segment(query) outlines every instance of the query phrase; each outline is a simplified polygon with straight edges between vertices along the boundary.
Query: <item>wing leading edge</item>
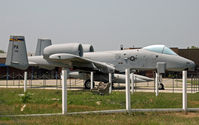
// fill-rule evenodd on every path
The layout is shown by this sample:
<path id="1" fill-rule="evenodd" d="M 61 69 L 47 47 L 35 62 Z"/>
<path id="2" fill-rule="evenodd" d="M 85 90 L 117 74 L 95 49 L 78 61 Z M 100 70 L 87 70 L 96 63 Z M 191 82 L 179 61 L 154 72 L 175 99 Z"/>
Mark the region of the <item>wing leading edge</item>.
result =
<path id="1" fill-rule="evenodd" d="M 57 54 L 54 54 L 50 56 L 49 55 L 49 60 L 54 62 L 63 64 L 68 65 L 72 67 L 77 67 L 81 69 L 87 69 L 89 72 L 89 70 L 93 71 L 97 71 L 105 73 L 114 73 L 115 71 L 115 67 L 113 65 L 97 61 L 91 60 L 87 58 L 82 57 L 71 54 L 61 53 Z"/>

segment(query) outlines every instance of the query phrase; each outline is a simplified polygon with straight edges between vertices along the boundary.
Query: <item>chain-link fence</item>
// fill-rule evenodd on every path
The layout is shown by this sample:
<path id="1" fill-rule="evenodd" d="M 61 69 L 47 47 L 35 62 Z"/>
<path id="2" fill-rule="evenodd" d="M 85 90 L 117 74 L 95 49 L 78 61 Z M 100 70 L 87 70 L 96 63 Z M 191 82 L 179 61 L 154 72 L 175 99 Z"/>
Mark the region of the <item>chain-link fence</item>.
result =
<path id="1" fill-rule="evenodd" d="M 61 88 L 61 75 L 60 73 L 56 72 L 52 74 L 46 73 L 41 74 L 43 75 L 35 75 L 35 73 L 28 72 L 28 77 L 27 86 L 30 88 L 40 88 L 53 89 L 57 89 Z M 0 87 L 13 88 L 22 88 L 24 85 L 24 75 L 20 73 L 17 73 L 13 72 L 6 75 L 4 75 L 0 76 Z M 182 78 L 177 77 L 173 76 L 171 76 L 168 78 L 163 77 L 161 83 L 163 85 L 164 89 L 161 90 L 161 86 L 160 88 L 160 92 L 179 93 L 183 92 L 182 91 Z M 199 74 L 194 73 L 196 74 L 191 73 L 193 74 L 188 74 L 187 85 L 187 92 L 192 93 L 198 92 L 199 90 Z M 154 81 L 146 82 L 142 82 L 138 83 L 135 79 L 134 87 L 134 91 L 137 92 L 143 91 L 148 92 L 155 92 L 155 79 L 154 77 Z M 69 78 L 67 80 L 67 85 L 69 89 L 84 89 L 84 80 Z M 118 90 L 124 90 L 125 88 L 125 83 L 114 83 L 113 89 Z M 95 81 L 96 85 L 99 83 Z"/>
<path id="2" fill-rule="evenodd" d="M 54 78 L 49 78 L 49 74 L 48 73 L 40 75 L 41 76 L 36 76 L 32 73 L 28 73 L 27 87 L 32 88 L 49 88 L 56 89 L 61 88 L 61 74 L 57 73 L 55 74 Z M 0 87 L 13 88 L 22 88 L 24 85 L 24 75 L 20 74 L 17 74 L 13 72 L 12 74 L 0 76 Z M 69 89 L 78 89 L 83 88 L 83 85 L 84 81 L 79 79 L 68 78 L 67 80 L 67 84 Z"/>

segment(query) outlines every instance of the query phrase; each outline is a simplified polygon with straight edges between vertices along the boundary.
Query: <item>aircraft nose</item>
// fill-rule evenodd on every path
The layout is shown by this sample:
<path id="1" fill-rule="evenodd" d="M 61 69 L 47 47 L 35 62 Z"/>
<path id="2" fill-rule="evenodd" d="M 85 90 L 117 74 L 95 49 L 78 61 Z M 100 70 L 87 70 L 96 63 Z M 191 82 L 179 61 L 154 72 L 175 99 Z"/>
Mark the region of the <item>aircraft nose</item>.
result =
<path id="1" fill-rule="evenodd" d="M 190 60 L 186 62 L 187 67 L 189 71 L 194 71 L 195 69 L 196 64 L 192 61 Z"/>

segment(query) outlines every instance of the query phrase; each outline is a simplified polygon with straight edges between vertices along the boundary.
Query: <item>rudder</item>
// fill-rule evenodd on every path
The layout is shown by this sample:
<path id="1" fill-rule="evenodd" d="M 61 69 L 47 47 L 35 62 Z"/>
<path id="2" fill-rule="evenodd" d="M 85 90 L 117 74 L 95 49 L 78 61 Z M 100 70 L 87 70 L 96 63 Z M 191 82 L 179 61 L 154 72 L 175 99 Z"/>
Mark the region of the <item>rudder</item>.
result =
<path id="1" fill-rule="evenodd" d="M 9 44 L 7 54 L 6 61 L 6 65 L 9 66 L 10 66 L 15 68 L 24 70 L 28 68 L 28 60 L 27 53 L 26 49 L 25 40 L 24 36 L 10 36 Z"/>

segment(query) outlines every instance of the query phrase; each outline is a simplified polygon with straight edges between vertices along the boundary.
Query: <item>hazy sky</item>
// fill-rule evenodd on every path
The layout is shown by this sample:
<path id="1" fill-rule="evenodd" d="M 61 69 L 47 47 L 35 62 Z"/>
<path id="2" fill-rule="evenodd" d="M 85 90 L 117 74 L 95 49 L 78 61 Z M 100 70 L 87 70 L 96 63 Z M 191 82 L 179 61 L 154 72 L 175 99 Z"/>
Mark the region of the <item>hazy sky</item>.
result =
<path id="1" fill-rule="evenodd" d="M 199 0 L 0 0 L 0 49 L 7 51 L 8 41 L 10 35 L 23 35 L 25 36 L 27 48 L 29 52 L 34 52 L 36 47 L 37 39 L 40 38 L 50 38 L 54 44 L 57 43 L 77 42 L 84 43 L 91 43 L 97 51 L 108 50 L 118 50 L 121 43 L 126 47 L 141 47 L 153 44 L 164 44 L 170 47 L 178 47 L 183 48 L 194 45 L 199 47 Z"/>

